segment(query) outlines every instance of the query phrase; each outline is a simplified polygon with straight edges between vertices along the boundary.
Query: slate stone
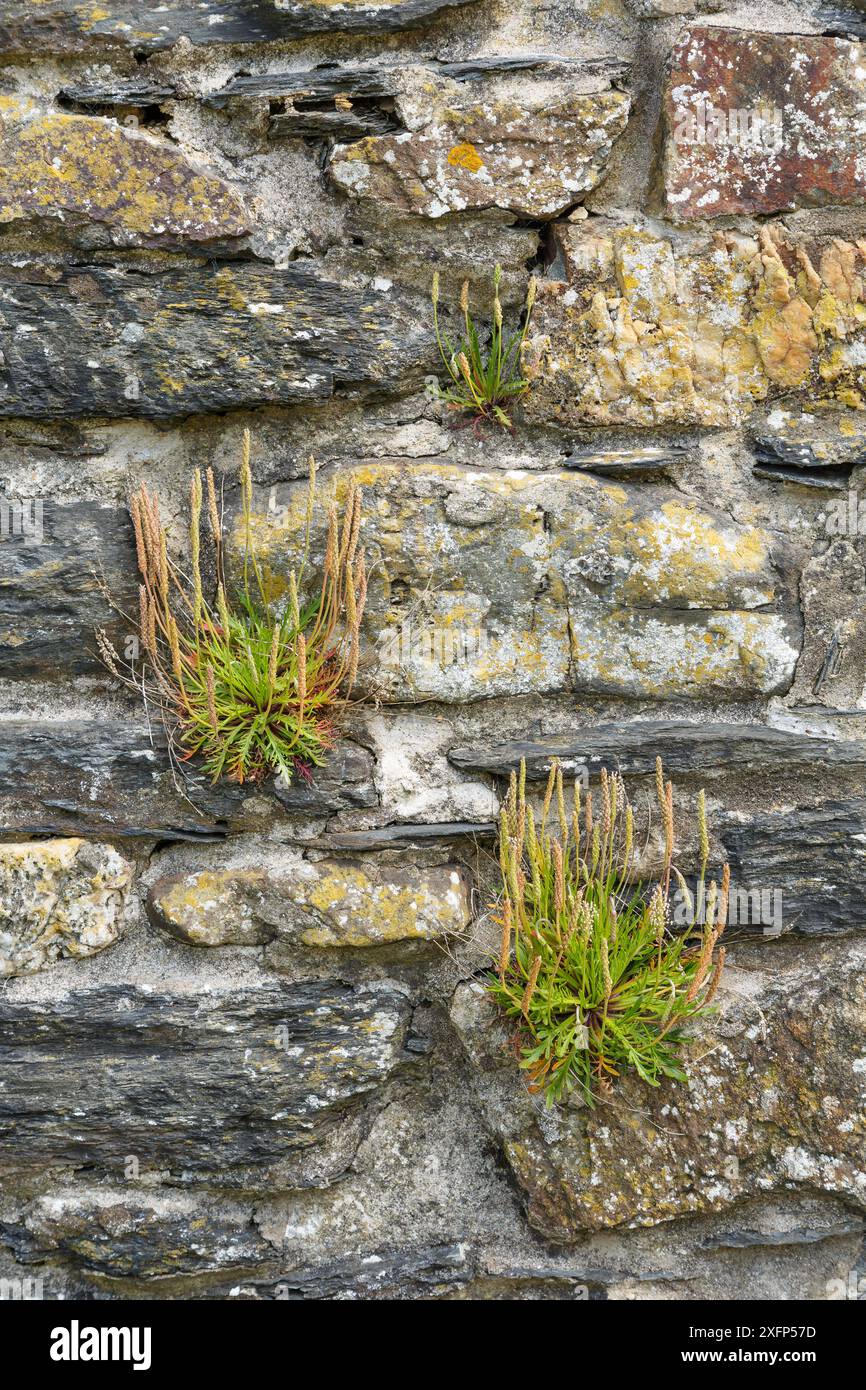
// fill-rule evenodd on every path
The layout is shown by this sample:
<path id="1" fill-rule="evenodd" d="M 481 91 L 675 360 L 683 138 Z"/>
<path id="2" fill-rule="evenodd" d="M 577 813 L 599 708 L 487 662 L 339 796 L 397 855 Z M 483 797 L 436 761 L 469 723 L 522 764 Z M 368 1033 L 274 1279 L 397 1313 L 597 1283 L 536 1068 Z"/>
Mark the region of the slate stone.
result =
<path id="1" fill-rule="evenodd" d="M 553 757 L 559 758 L 566 770 L 585 766 L 592 778 L 603 768 L 634 776 L 653 774 L 656 756 L 661 756 L 666 770 L 674 776 L 715 769 L 769 770 L 800 765 L 812 768 L 857 766 L 866 763 L 866 741 L 806 735 L 764 725 L 735 723 L 644 720 L 591 726 L 573 736 L 453 748 L 448 760 L 464 771 L 483 772 L 505 778 L 525 759 L 529 780 L 546 779 Z"/>
<path id="2" fill-rule="evenodd" d="M 51 498 L 22 501 L 21 524 L 9 524 L 0 542 L 0 662 L 5 679 L 53 679 L 60 670 L 69 675 L 104 673 L 97 651 L 94 629 L 104 626 L 120 648 L 130 628 L 112 609 L 103 592 L 103 582 L 107 584 L 115 602 L 127 612 L 134 612 L 137 604 L 137 574 L 131 524 L 125 509 L 87 501 L 56 503 Z"/>
<path id="3" fill-rule="evenodd" d="M 0 1002 L 0 1053 L 5 1081 L 0 1097 L 1 1168 L 8 1172 L 85 1166 L 95 1178 L 123 1174 L 127 1156 L 135 1156 L 142 1172 L 158 1171 L 186 1184 L 215 1183 L 222 1187 L 267 1186 L 284 1166 L 324 1139 L 377 1092 L 398 1063 L 409 1017 L 409 1000 L 397 987 L 385 981 L 356 990 L 333 981 L 196 989 L 194 977 L 184 994 L 130 984 L 84 985 L 53 999 L 49 1010 L 42 1000 L 4 996 Z"/>
<path id="4" fill-rule="evenodd" d="M 831 1 L 827 3 L 819 4 L 816 14 L 816 21 L 826 36 L 866 38 L 866 10 L 864 10 L 862 0 L 851 0 L 837 4 Z"/>
<path id="5" fill-rule="evenodd" d="M 257 1231 L 249 1208 L 175 1191 L 143 1191 L 131 1182 L 124 1188 L 62 1190 L 47 1198 L 38 1196 L 27 1206 L 19 1224 L 0 1222 L 0 1239 L 22 1262 L 35 1263 L 58 1257 L 71 1260 L 78 1270 L 119 1279 L 157 1279 L 180 1274 L 243 1271 L 273 1263 L 275 1252 Z"/>
<path id="6" fill-rule="evenodd" d="M 814 439 L 804 438 L 799 423 L 792 422 L 793 428 L 789 434 L 761 435 L 755 437 L 753 445 L 756 462 L 760 464 L 784 467 L 793 470 L 813 470 L 817 471 L 834 470 L 845 467 L 849 469 L 866 462 L 866 440 L 857 437 L 836 439 L 827 431 L 824 438 Z"/>
<path id="7" fill-rule="evenodd" d="M 114 0 L 109 9 L 82 5 L 76 0 L 51 0 L 35 8 L 31 0 L 10 0 L 0 18 L 0 53 L 89 53 L 96 58 L 104 48 L 123 47 L 142 54 L 171 48 L 183 37 L 194 45 L 263 43 L 331 32 L 387 33 L 410 27 L 441 11 L 464 5 L 468 0 L 380 0 L 375 4 L 352 0 L 337 7 L 315 0 L 295 0 L 288 6 L 279 5 L 273 0 L 231 0 L 227 3 L 196 3 L 192 0 L 164 0 L 160 3 L 135 4 L 133 0 Z"/>
<path id="8" fill-rule="evenodd" d="M 334 849 L 357 850 L 373 850 L 422 847 L 438 841 L 444 842 L 476 837 L 486 839 L 495 835 L 497 828 L 494 822 L 480 823 L 450 822 L 446 823 L 396 823 L 367 830 L 351 831 L 335 831 L 324 837 L 324 843 Z"/>
<path id="9" fill-rule="evenodd" d="M 241 74 L 217 91 L 206 94 L 202 99 L 204 105 L 219 109 L 237 98 L 272 100 L 287 98 L 322 100 L 343 96 L 352 99 L 392 98 L 398 93 L 404 66 L 397 62 L 377 63 L 366 66 L 324 63 L 310 69 Z M 446 78 L 459 83 L 474 83 L 493 76 L 550 71 L 620 81 L 628 74 L 630 64 L 612 57 L 574 59 L 559 55 L 529 53 L 481 57 L 459 62 L 429 62 L 424 65 L 433 76 Z M 125 89 L 96 87 L 67 89 L 65 94 L 87 101 L 87 91 L 94 91 L 108 103 L 116 92 L 119 97 Z"/>
<path id="10" fill-rule="evenodd" d="M 324 767 L 312 769 L 309 780 L 298 773 L 288 786 L 279 777 L 274 784 L 275 797 L 291 813 L 307 812 L 314 814 L 323 810 L 337 811 L 374 807 L 379 800 L 373 779 L 375 760 L 369 750 L 343 737 L 329 753 Z"/>
<path id="11" fill-rule="evenodd" d="M 394 1299 L 436 1299 L 460 1289 L 472 1279 L 475 1269 L 474 1253 L 461 1242 L 443 1245 L 374 1250 L 359 1256 L 311 1264 L 280 1274 L 266 1282 L 257 1280 L 243 1285 L 243 1294 L 263 1299 L 294 1301 L 333 1299 L 387 1300 Z"/>
<path id="12" fill-rule="evenodd" d="M 134 110 L 156 105 L 181 95 L 177 86 L 168 80 L 120 79 L 109 77 L 104 82 L 84 83 L 72 83 L 62 88 L 58 94 L 58 103 L 63 106 L 90 108 L 109 108 L 120 107 Z"/>
<path id="13" fill-rule="evenodd" d="M 231 821 L 242 816 L 246 798 L 271 794 L 271 787 L 245 788 L 224 781 L 215 786 L 188 764 L 178 787 L 174 783 L 165 734 L 160 723 L 149 728 L 133 720 L 103 718 L 90 720 L 0 721 L 0 833 L 60 833 L 171 840 L 203 840 L 223 838 Z M 375 805 L 378 798 L 372 783 L 373 755 L 347 740 L 338 745 L 327 765 L 316 771 L 312 783 L 286 789 L 277 794 L 287 810 L 320 815 L 357 806 Z"/>
<path id="14" fill-rule="evenodd" d="M 280 270 L 236 262 L 219 266 L 170 268 L 158 275 L 133 274 L 122 269 L 93 266 L 46 270 L 31 262 L 26 266 L 0 265 L 0 415 L 34 418 L 88 416 L 175 419 L 196 413 L 327 400 L 340 390 L 389 393 L 418 379 L 424 365 L 432 363 L 429 313 L 393 287 L 360 289 L 335 280 L 317 263 L 297 261 Z"/>
<path id="15" fill-rule="evenodd" d="M 746 923 L 746 929 L 765 933 L 768 927 L 801 935 L 830 936 L 866 931 L 866 915 L 862 888 L 866 864 L 866 799 L 855 797 L 754 814 L 747 818 L 722 812 L 713 816 L 713 828 L 730 861 L 732 883 L 750 893 L 763 893 L 759 923 Z M 754 896 L 749 917 L 758 915 Z"/>
<path id="16" fill-rule="evenodd" d="M 690 451 L 683 447 L 672 445 L 667 447 L 654 447 L 602 450 L 584 449 L 571 454 L 565 461 L 565 467 L 578 469 L 602 476 L 609 476 L 631 481 L 655 481 L 670 477 L 672 468 L 689 456 Z"/>
<path id="17" fill-rule="evenodd" d="M 820 491 L 846 491 L 848 487 L 848 472 L 826 468 L 817 473 L 810 473 L 803 469 L 781 465 L 756 465 L 753 471 L 753 476 L 775 482 L 781 482 Z"/>
<path id="18" fill-rule="evenodd" d="M 318 140 L 327 138 L 350 140 L 370 135 L 378 135 L 400 128 L 396 119 L 374 109 L 367 109 L 355 104 L 351 110 L 333 109 L 317 109 L 306 106 L 299 108 L 288 105 L 286 110 L 272 115 L 269 124 L 270 136 L 292 139 L 311 139 Z"/>

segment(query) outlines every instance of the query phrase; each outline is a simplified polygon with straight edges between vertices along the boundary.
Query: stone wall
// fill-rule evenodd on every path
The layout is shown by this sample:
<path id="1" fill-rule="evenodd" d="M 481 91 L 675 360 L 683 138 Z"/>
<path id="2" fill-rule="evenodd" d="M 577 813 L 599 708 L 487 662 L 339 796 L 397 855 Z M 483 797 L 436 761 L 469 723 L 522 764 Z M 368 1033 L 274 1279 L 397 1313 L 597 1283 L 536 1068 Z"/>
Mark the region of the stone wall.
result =
<path id="1" fill-rule="evenodd" d="M 866 910 L 866 5 L 860 0 L 433 0 L 80 6 L 76 0 L 11 0 L 0 15 L 0 457 L 0 1280 L 39 1279 L 46 1298 L 845 1298 L 866 1274 L 862 1240 L 866 1202 Z M 527 1091 L 481 987 L 500 795 L 521 755 L 534 786 L 558 753 L 570 768 L 621 768 L 640 802 L 661 753 L 688 812 L 706 786 L 716 860 L 730 859 L 735 884 L 773 904 L 733 930 L 719 1013 L 693 1033 L 688 1086 L 620 1085 L 609 1104 L 547 1112 Z M 179 549 L 190 469 L 214 464 L 231 507 L 243 429 L 252 430 L 256 539 L 277 577 L 291 567 L 312 453 L 323 500 L 362 485 L 370 575 L 361 702 L 331 763 L 308 786 L 241 788 L 173 774 L 162 729 L 99 666 L 92 632 L 104 623 L 122 643 L 131 626 L 105 602 L 135 599 L 135 560 L 125 502 L 139 481 L 158 488 Z M 465 278 L 483 314 L 498 261 L 507 319 L 515 323 L 532 274 L 539 290 L 524 362 L 533 383 L 513 433 L 459 429 L 428 387 L 438 368 L 428 298 L 434 269 L 452 308 Z"/>

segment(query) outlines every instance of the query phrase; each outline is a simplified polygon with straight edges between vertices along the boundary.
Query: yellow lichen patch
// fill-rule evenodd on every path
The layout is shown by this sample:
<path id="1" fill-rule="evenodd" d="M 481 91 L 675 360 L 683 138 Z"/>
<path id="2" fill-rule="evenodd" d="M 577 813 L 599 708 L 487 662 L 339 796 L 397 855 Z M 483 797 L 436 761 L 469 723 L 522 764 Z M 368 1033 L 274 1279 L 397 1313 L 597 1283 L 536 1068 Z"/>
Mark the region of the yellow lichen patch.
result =
<path id="1" fill-rule="evenodd" d="M 159 895 L 159 913 L 163 925 L 192 944 L 205 946 L 223 944 L 225 937 L 223 922 L 227 914 L 233 919 L 231 939 L 235 941 L 260 940 L 254 924 L 254 910 L 267 880 L 261 870 L 235 870 L 229 873 L 204 870 L 197 873 L 167 880 Z"/>
<path id="2" fill-rule="evenodd" d="M 65 958 L 82 958 L 93 954 L 116 942 L 122 929 L 125 898 L 131 877 L 131 866 L 109 846 L 91 845 L 81 838 L 69 838 L 0 845 L 0 976 L 32 973 Z"/>
<path id="3" fill-rule="evenodd" d="M 465 142 L 454 145 L 450 150 L 447 157 L 448 164 L 474 172 L 476 172 L 484 166 L 484 161 L 475 147 L 469 142 Z"/>
<path id="4" fill-rule="evenodd" d="M 300 938 L 305 945 L 363 947 L 403 940 L 433 939 L 445 934 L 462 931 L 470 920 L 466 884 L 457 870 L 415 871 L 407 882 L 370 877 L 364 870 L 343 864 L 317 865 L 317 879 L 302 892 L 301 903 L 325 919 L 301 931 Z"/>
<path id="5" fill-rule="evenodd" d="M 756 606 L 773 601 L 774 587 L 769 578 L 769 537 L 757 528 L 728 527 L 696 505 L 671 500 L 636 523 L 628 523 L 611 539 L 611 551 L 628 562 L 620 592 L 636 605 L 649 600 L 674 602 L 695 608 L 725 606 L 733 600 L 742 602 L 744 586 Z"/>
<path id="6" fill-rule="evenodd" d="M 470 918 L 468 887 L 462 871 L 450 865 L 424 870 L 380 869 L 334 860 L 311 863 L 305 861 L 274 863 L 255 869 L 237 867 L 207 869 L 183 876 L 167 876 L 155 885 L 150 898 L 151 910 L 161 925 L 179 938 L 194 945 L 262 944 L 281 934 L 310 947 L 365 947 L 403 940 L 430 940 L 463 931 Z"/>
<path id="7" fill-rule="evenodd" d="M 173 148 L 107 119 L 44 112 L 32 102 L 6 98 L 0 104 L 0 221 L 8 222 L 41 215 L 62 218 L 73 216 L 104 223 L 147 239 L 165 236 L 198 240 L 239 237 L 249 229 L 242 203 L 221 179 L 197 168 Z"/>
<path id="8" fill-rule="evenodd" d="M 532 418 L 554 418 L 562 424 L 594 423 L 653 425 L 687 423 L 724 427 L 740 423 L 755 403 L 780 392 L 829 382 L 835 402 L 859 405 L 865 384 L 861 370 L 866 241 L 853 244 L 834 237 L 810 254 L 776 227 L 764 227 L 757 239 L 733 233 L 717 233 L 708 252 L 704 241 L 676 242 L 637 228 L 598 229 L 591 221 L 559 229 L 569 283 L 540 283 L 536 314 L 524 348 L 523 368 L 534 384 L 524 407 Z"/>

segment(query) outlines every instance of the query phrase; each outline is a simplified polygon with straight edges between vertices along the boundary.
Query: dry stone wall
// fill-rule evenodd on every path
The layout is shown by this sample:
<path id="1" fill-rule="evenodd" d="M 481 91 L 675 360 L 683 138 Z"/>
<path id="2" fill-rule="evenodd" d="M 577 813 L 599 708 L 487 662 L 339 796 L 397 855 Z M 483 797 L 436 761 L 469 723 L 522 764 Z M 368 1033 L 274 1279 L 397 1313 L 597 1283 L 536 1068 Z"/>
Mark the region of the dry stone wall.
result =
<path id="1" fill-rule="evenodd" d="M 866 1280 L 866 947 L 866 4 L 796 0 L 442 0 L 138 5 L 19 0 L 0 19 L 0 1278 L 41 1278 L 45 1297 L 570 1299 L 835 1298 Z M 718 1012 L 689 1038 L 690 1083 L 651 1091 L 627 1079 L 601 1108 L 544 1109 L 527 1091 L 479 982 L 489 948 L 497 815 L 509 774 L 523 756 L 536 789 L 557 755 L 571 772 L 621 770 L 644 806 L 660 753 L 689 812 L 706 786 L 714 859 L 728 858 L 745 910 L 732 935 Z M 342 743 L 311 783 L 209 786 L 195 767 L 173 772 L 163 729 L 99 665 L 93 633 L 99 623 L 122 646 L 131 624 L 106 604 L 134 605 L 137 573 L 126 502 L 139 482 L 159 490 L 178 555 L 190 470 L 212 464 L 225 484 L 231 564 L 241 548 L 234 474 L 245 428 L 252 432 L 253 534 L 277 598 L 298 555 L 311 453 L 323 502 L 361 486 L 370 581 L 360 688 Z M 532 276 L 538 295 L 523 364 L 532 386 L 509 432 L 460 428 L 429 387 L 439 368 L 428 297 L 435 270 L 447 325 L 465 279 L 483 317 L 496 262 L 506 318 L 515 325 Z M 638 820 L 647 872 L 663 853 L 657 828 Z M 680 855 L 693 869 L 698 845 L 685 815 Z"/>

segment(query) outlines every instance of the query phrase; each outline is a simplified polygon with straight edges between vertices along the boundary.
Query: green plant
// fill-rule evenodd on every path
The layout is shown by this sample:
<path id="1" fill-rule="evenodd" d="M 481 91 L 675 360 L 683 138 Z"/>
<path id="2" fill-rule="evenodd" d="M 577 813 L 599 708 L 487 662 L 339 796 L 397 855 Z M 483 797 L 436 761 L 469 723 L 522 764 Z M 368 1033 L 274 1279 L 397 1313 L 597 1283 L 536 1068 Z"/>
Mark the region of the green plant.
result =
<path id="1" fill-rule="evenodd" d="M 358 550 L 361 504 L 360 490 L 351 487 L 340 526 L 336 506 L 330 507 L 322 578 L 311 597 L 303 598 L 315 494 L 315 464 L 311 458 L 302 559 L 299 570 L 290 573 L 285 613 L 276 612 L 252 544 L 252 487 L 247 430 L 240 469 L 243 581 L 234 603 L 229 600 L 225 577 L 223 525 L 212 469 L 206 472 L 206 505 L 216 600 L 209 604 L 204 595 L 201 554 L 203 498 L 202 476 L 197 469 L 191 483 L 189 532 L 191 573 L 188 577 L 170 560 L 158 497 L 142 486 L 130 503 L 140 575 L 138 629 L 144 671 L 121 672 L 122 661 L 102 630 L 97 635 L 102 656 L 115 676 L 138 689 L 161 713 L 183 749 L 182 761 L 200 755 L 211 780 L 258 781 L 272 773 L 309 776 L 311 765 L 321 765 L 334 742 L 340 717 L 357 674 L 360 626 L 367 586 L 363 551 Z"/>
<path id="2" fill-rule="evenodd" d="M 501 812 L 499 847 L 502 891 L 495 918 L 502 929 L 499 969 L 488 976 L 488 991 L 505 1015 L 516 1022 L 515 1045 L 533 1091 L 544 1091 L 549 1106 L 563 1098 L 576 1086 L 590 1105 L 625 1068 L 634 1068 L 646 1084 L 657 1086 L 663 1077 L 685 1080 L 679 1057 L 683 1040 L 681 1024 L 709 1009 L 724 965 L 724 948 L 715 949 L 726 921 L 730 875 L 726 864 L 719 888 L 714 880 L 704 894 L 709 845 L 703 792 L 699 800 L 699 827 L 702 863 L 697 901 L 705 906 L 703 925 L 695 925 L 694 902 L 683 877 L 673 865 L 674 825 L 672 785 L 664 782 L 660 759 L 656 782 L 666 846 L 662 876 L 651 892 L 632 882 L 634 820 L 621 777 L 602 774 L 600 819 L 594 822 L 592 792 L 587 793 L 582 817 L 578 782 L 567 813 L 561 767 L 553 762 L 538 827 L 525 793 L 525 763 L 514 776 Z M 686 900 L 689 929 L 675 933 L 670 926 L 669 896 L 672 871 Z M 551 808 L 555 811 L 556 834 L 547 831 Z"/>
<path id="3" fill-rule="evenodd" d="M 513 432 L 512 417 L 505 408 L 525 394 L 530 382 L 520 374 L 521 351 L 529 327 L 536 291 L 536 279 L 530 280 L 523 326 L 505 339 L 503 332 L 503 317 L 499 293 L 502 271 L 498 264 L 493 273 L 493 319 L 488 342 L 483 345 L 469 311 L 469 281 L 463 283 L 460 299 L 464 333 L 455 346 L 446 332 L 440 328 L 438 308 L 439 300 L 439 274 L 433 274 L 432 297 L 435 335 L 440 354 L 451 383 L 445 390 L 439 388 L 438 395 L 450 409 L 467 413 L 474 419 L 476 431 L 483 422 L 491 420 Z"/>

